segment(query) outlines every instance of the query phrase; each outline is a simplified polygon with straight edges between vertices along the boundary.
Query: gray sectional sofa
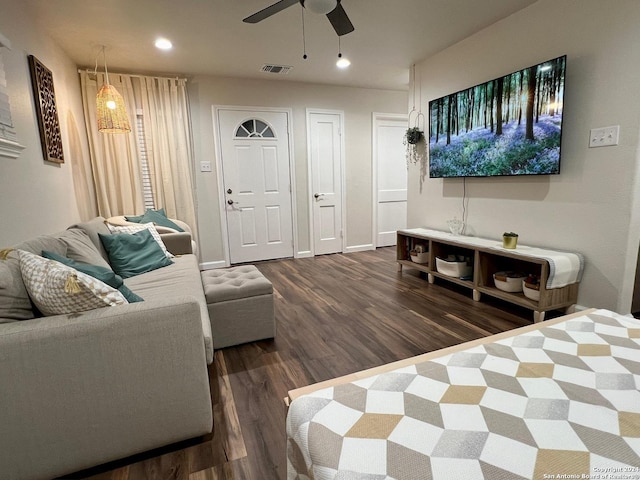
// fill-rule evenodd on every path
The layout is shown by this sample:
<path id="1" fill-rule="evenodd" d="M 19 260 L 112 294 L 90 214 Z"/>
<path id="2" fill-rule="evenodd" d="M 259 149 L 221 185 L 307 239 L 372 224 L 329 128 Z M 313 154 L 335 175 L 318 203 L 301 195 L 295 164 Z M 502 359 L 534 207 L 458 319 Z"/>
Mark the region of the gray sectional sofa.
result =
<path id="1" fill-rule="evenodd" d="M 213 345 L 207 307 L 196 257 L 178 249 L 191 249 L 189 234 L 169 234 L 164 243 L 176 255 L 172 265 L 126 279 L 125 284 L 145 301 L 72 314 L 36 318 L 20 276 L 19 262 L 13 254 L 0 262 L 0 479 L 42 479 L 55 477 L 212 432 L 213 420 L 207 364 L 213 361 Z M 40 255 L 43 249 L 88 263 L 108 260 L 97 233 L 109 234 L 103 218 L 99 217 L 59 233 L 35 238 L 14 247 Z"/>

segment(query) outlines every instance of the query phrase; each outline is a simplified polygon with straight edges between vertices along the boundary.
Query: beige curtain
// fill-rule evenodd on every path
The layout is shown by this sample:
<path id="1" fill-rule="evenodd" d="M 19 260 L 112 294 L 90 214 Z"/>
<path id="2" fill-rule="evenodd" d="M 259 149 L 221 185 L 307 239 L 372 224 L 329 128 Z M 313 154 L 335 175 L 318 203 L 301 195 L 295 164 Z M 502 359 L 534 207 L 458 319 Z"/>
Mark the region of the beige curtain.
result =
<path id="1" fill-rule="evenodd" d="M 133 131 L 127 134 L 103 134 L 98 131 L 96 112 L 96 97 L 98 89 L 105 81 L 103 73 L 96 74 L 80 71 L 85 121 L 87 128 L 93 180 L 94 181 L 98 213 L 106 218 L 117 215 L 140 213 L 144 211 L 144 207 L 137 141 L 137 132 L 135 118 L 135 100 L 131 78 L 123 75 L 111 74 L 108 81 L 122 94 Z"/>
<path id="2" fill-rule="evenodd" d="M 142 214 L 144 209 L 138 141 L 144 141 L 152 182 L 153 195 L 156 208 L 165 208 L 168 217 L 180 219 L 188 224 L 197 239 L 197 228 L 194 197 L 193 157 L 189 110 L 185 79 L 152 77 L 120 74 L 109 74 L 109 81 L 122 94 L 130 119 L 132 132 L 128 134 L 102 134 L 97 131 L 95 96 L 104 79 L 102 74 L 98 74 L 97 82 L 93 73 L 81 72 L 81 78 L 85 116 L 89 132 L 90 151 L 99 212 L 105 217 L 126 214 Z M 143 120 L 144 135 L 138 132 L 136 119 L 139 114 Z"/>
<path id="3" fill-rule="evenodd" d="M 153 185 L 156 207 L 164 207 L 168 216 L 182 220 L 192 227 L 193 232 L 196 237 L 196 218 L 194 201 L 193 158 L 188 100 L 185 79 L 146 77 L 139 77 L 139 99 L 141 104 L 145 134 L 147 157 Z M 136 94 L 138 89 L 136 84 Z"/>

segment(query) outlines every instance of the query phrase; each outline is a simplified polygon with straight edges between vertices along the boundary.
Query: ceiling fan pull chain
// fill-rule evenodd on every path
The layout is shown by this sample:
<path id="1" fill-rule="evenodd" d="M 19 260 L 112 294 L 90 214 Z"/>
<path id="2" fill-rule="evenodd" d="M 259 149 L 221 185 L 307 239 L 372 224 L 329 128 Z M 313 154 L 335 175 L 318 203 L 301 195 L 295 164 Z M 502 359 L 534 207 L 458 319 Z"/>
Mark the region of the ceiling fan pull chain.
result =
<path id="1" fill-rule="evenodd" d="M 304 8 L 301 8 L 302 22 L 302 29 L 303 49 L 303 59 L 307 59 L 308 57 L 306 53 L 306 42 L 305 31 L 304 12 Z"/>

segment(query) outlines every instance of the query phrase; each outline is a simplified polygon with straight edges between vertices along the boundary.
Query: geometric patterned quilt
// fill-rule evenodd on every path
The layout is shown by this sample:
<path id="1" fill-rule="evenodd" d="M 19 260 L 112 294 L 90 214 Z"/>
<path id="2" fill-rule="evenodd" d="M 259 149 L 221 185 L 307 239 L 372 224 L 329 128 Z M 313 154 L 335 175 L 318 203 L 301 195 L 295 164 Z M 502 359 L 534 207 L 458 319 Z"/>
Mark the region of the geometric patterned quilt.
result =
<path id="1" fill-rule="evenodd" d="M 455 479 L 476 480 L 558 479 L 563 478 L 640 479 L 640 321 L 605 310 L 597 310 L 550 326 L 540 323 L 540 328 L 495 341 L 489 337 L 486 343 L 380 374 L 312 392 L 294 399 L 287 414 L 287 441 L 288 479 L 397 480 Z"/>

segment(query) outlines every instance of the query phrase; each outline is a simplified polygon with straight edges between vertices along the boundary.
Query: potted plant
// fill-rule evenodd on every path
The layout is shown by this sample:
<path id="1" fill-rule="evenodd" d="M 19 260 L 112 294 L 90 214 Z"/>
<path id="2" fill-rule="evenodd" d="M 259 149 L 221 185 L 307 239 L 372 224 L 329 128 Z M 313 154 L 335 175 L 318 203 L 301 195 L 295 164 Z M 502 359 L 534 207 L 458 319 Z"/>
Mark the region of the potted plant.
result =
<path id="1" fill-rule="evenodd" d="M 418 127 L 411 127 L 406 130 L 405 135 L 405 144 L 414 145 L 418 143 L 422 139 L 423 133 Z"/>
<path id="2" fill-rule="evenodd" d="M 517 246 L 518 234 L 517 234 L 513 232 L 506 232 L 504 233 L 503 234 L 503 248 L 508 249 L 516 249 Z"/>
<path id="3" fill-rule="evenodd" d="M 411 127 L 406 130 L 404 137 L 403 142 L 407 147 L 406 156 L 407 162 L 407 166 L 411 163 L 416 164 L 424 157 L 425 147 L 423 144 L 421 148 L 421 142 L 424 137 L 423 132 L 417 127 Z"/>

